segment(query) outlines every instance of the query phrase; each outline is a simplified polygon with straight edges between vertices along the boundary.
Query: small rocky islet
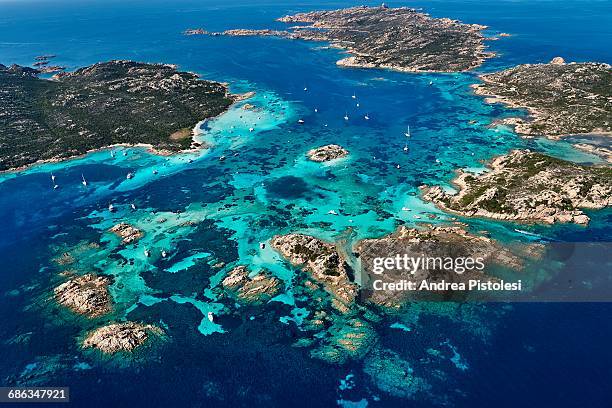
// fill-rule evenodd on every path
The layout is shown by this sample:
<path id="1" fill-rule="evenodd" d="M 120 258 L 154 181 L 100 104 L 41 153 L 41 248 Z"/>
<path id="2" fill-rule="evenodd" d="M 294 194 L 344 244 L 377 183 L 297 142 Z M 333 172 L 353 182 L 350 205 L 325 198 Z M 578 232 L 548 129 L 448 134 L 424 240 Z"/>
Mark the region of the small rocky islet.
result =
<path id="1" fill-rule="evenodd" d="M 0 81 L 4 86 L 0 94 L 0 171 L 19 168 L 41 161 L 54 161 L 81 155 L 93 150 L 118 144 L 147 145 L 160 152 L 175 152 L 192 147 L 192 129 L 199 121 L 222 114 L 237 98 L 229 93 L 226 84 L 200 79 L 196 74 L 178 71 L 174 65 L 141 63 L 132 61 L 115 60 L 96 64 L 70 72 L 56 74 L 52 79 L 39 78 L 40 70 L 16 65 L 8 67 L 0 64 Z"/>
<path id="2" fill-rule="evenodd" d="M 250 270 L 245 266 L 241 265 L 233 268 L 225 277 L 221 283 L 221 285 L 230 296 L 241 303 L 249 305 L 260 306 L 266 303 L 283 291 L 283 282 L 267 270 L 260 271 L 254 276 L 250 276 Z"/>
<path id="3" fill-rule="evenodd" d="M 336 144 L 330 144 L 309 150 L 306 154 L 310 161 L 319 162 L 325 162 L 346 157 L 350 153 L 341 146 Z"/>
<path id="4" fill-rule="evenodd" d="M 84 275 L 75 277 L 61 284 L 54 289 L 54 299 L 61 305 L 68 308 L 78 314 L 91 318 L 99 317 L 110 313 L 112 309 L 112 300 L 108 288 L 112 281 L 110 277 L 89 273 Z"/>
<path id="5" fill-rule="evenodd" d="M 137 348 L 143 345 L 154 336 L 159 337 L 164 336 L 164 331 L 160 328 L 154 325 L 127 321 L 128 322 L 114 323 L 102 326 L 88 333 L 85 337 L 82 343 L 82 348 L 94 348 L 105 354 L 115 354 L 121 352 L 131 353 Z"/>

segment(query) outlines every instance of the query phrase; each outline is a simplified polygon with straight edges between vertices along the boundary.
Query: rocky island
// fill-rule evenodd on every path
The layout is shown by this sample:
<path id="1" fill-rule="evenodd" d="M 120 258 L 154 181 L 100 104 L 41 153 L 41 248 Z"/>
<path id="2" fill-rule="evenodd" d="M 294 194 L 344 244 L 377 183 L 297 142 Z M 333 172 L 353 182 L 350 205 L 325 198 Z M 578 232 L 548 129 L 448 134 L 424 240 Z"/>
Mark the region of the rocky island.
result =
<path id="1" fill-rule="evenodd" d="M 329 11 L 316 11 L 285 16 L 277 20 L 285 23 L 300 24 L 288 30 L 269 30 L 235 29 L 211 35 L 248 36 L 255 35 L 279 37 L 331 43 L 333 47 L 346 50 L 351 56 L 337 61 L 338 66 L 369 68 L 382 68 L 408 72 L 457 72 L 470 70 L 478 66 L 493 54 L 485 51 L 483 31 L 485 26 L 474 24 L 465 24 L 459 21 L 446 18 L 435 18 L 411 8 L 391 8 L 384 6 L 378 7 L 363 6 Z"/>
<path id="2" fill-rule="evenodd" d="M 15 65 L 8 67 L 0 64 L 0 82 L 4 85 L 0 91 L 0 171 L 21 167 L 40 161 L 60 160 L 83 154 L 89 151 L 117 144 L 147 144 L 159 151 L 173 152 L 191 147 L 192 141 L 192 129 L 198 121 L 221 114 L 235 101 L 225 85 L 217 82 L 200 80 L 196 74 L 177 71 L 176 66 L 164 64 L 150 64 L 128 61 L 111 61 L 96 64 L 68 73 L 56 74 L 53 80 L 38 78 L 39 70 Z"/>
<path id="3" fill-rule="evenodd" d="M 54 295 L 57 302 L 75 312 L 90 318 L 98 317 L 106 314 L 110 312 L 112 308 L 112 303 L 108 288 L 111 282 L 111 278 L 104 276 L 100 276 L 93 274 L 87 274 L 85 275 L 76 277 L 58 286 L 54 290 Z"/>
<path id="4" fill-rule="evenodd" d="M 362 240 L 355 245 L 354 251 L 360 259 L 363 272 L 362 279 L 363 291 L 369 302 L 386 310 L 399 309 L 409 301 L 420 300 L 461 300 L 469 294 L 451 290 L 435 292 L 421 292 L 382 290 L 372 284 L 376 280 L 389 283 L 398 282 L 402 280 L 414 282 L 418 285 L 424 280 L 431 282 L 466 283 L 472 280 L 491 282 L 499 281 L 491 271 L 504 267 L 518 272 L 523 266 L 523 258 L 538 253 L 532 248 L 513 248 L 514 252 L 490 238 L 469 233 L 463 226 L 436 226 L 428 225 L 417 228 L 400 227 L 393 233 L 384 237 Z M 388 257 L 391 254 L 405 255 L 415 258 L 438 258 L 442 260 L 471 259 L 480 259 L 481 265 L 474 263 L 457 265 L 440 262 L 423 263 L 415 270 L 408 271 L 394 267 L 385 269 L 384 273 L 376 274 L 374 260 L 380 257 Z"/>
<path id="5" fill-rule="evenodd" d="M 118 352 L 131 352 L 138 347 L 142 345 L 154 335 L 159 336 L 163 335 L 164 331 L 157 326 L 127 321 L 129 322 L 115 323 L 103 326 L 87 334 L 83 342 L 83 348 L 89 348 L 93 347 L 106 354 L 114 354 Z"/>
<path id="6" fill-rule="evenodd" d="M 249 271 L 246 266 L 237 266 L 229 272 L 222 282 L 222 287 L 241 303 L 253 305 L 262 305 L 266 303 L 281 292 L 282 285 L 282 281 L 274 276 L 268 271 L 262 271 L 250 278 Z"/>
<path id="7" fill-rule="evenodd" d="M 612 132 L 612 66 L 602 63 L 566 63 L 562 58 L 558 57 L 547 64 L 531 64 L 521 65 L 499 72 L 482 75 L 483 84 L 474 85 L 476 94 L 488 96 L 487 103 L 500 102 L 514 108 L 527 108 L 532 116 L 526 121 L 519 118 L 506 119 L 504 122 L 515 126 L 517 132 L 526 135 L 536 136 L 543 135 L 552 138 L 573 134 L 588 134 L 592 133 L 605 134 Z"/>
<path id="8" fill-rule="evenodd" d="M 109 231 L 114 233 L 122 240 L 122 244 L 127 244 L 132 243 L 140 239 L 144 235 L 142 231 L 124 222 L 112 226 Z"/>
<path id="9" fill-rule="evenodd" d="M 332 304 L 335 309 L 342 312 L 346 312 L 354 302 L 359 288 L 352 281 L 350 276 L 352 272 L 346 261 L 333 244 L 321 240 L 307 235 L 299 234 L 287 234 L 273 237 L 270 245 L 294 266 L 300 267 L 309 274 L 311 278 L 333 297 Z"/>
<path id="10" fill-rule="evenodd" d="M 539 153 L 522 150 L 518 150 L 496 158 L 490 164 L 490 171 L 477 175 L 461 171 L 453 182 L 460 190 L 458 194 L 452 194 L 437 186 L 423 189 L 423 198 L 434 203 L 441 209 L 463 215 L 529 222 L 588 224 L 589 218 L 581 209 L 600 209 L 612 205 L 612 168 L 606 167 L 585 166 L 558 159 Z"/>
<path id="11" fill-rule="evenodd" d="M 349 152 L 341 146 L 334 144 L 330 144 L 313 149 L 309 150 L 306 154 L 308 158 L 312 161 L 317 162 L 324 162 L 345 157 L 347 156 Z"/>

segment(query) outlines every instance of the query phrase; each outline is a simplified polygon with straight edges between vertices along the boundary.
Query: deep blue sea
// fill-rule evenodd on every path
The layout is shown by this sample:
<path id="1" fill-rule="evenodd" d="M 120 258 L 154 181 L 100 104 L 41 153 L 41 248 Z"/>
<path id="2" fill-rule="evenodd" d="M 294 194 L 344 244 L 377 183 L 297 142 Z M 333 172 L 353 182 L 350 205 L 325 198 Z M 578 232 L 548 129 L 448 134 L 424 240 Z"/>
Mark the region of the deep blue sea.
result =
<path id="1" fill-rule="evenodd" d="M 335 64 L 343 52 L 321 44 L 274 38 L 183 36 L 187 28 L 224 29 L 284 27 L 274 19 L 294 12 L 338 8 L 379 2 L 246 0 L 110 1 L 0 1 L 0 64 L 32 65 L 36 55 L 55 54 L 54 63 L 71 69 L 113 59 L 171 63 L 208 79 L 227 82 L 233 92 L 255 91 L 252 111 L 236 106 L 216 119 L 198 125 L 198 137 L 212 145 L 211 149 L 167 158 L 153 155 L 141 148 L 102 150 L 67 162 L 34 166 L 21 172 L 0 174 L 0 385 L 10 385 L 26 378 L 28 384 L 70 387 L 73 407 L 205 407 L 228 406 L 269 407 L 430 407 L 612 407 L 611 303 L 536 303 L 415 306 L 408 315 L 379 323 L 380 346 L 395 351 L 427 384 L 427 391 L 406 399 L 392 396 L 365 374 L 361 360 L 337 366 L 311 357 L 308 349 L 293 346 L 300 331 L 299 315 L 309 307 L 288 293 L 264 308 L 224 317 L 212 290 L 222 277 L 212 267 L 220 262 L 268 269 L 289 284 L 294 273 L 272 250 L 258 247 L 277 233 L 302 232 L 332 241 L 350 235 L 348 243 L 393 232 L 399 224 L 414 225 L 425 220 L 440 224 L 451 217 L 417 198 L 420 184 L 449 185 L 457 168 L 482 169 L 484 161 L 515 148 L 530 148 L 582 163 L 601 163 L 599 158 L 574 150 L 569 142 L 521 139 L 510 128 L 490 125 L 499 118 L 526 114 L 487 104 L 471 92 L 470 85 L 478 82 L 477 74 L 523 63 L 547 62 L 558 55 L 569 61 L 612 62 L 612 1 L 542 1 L 510 0 L 390 1 L 388 5 L 420 8 L 436 17 L 446 17 L 489 26 L 486 35 L 513 34 L 486 44 L 497 55 L 471 74 L 408 74 L 378 70 L 340 69 Z M 83 334 L 101 324 L 76 317 L 53 306 L 52 289 L 70 267 L 77 273 L 92 271 L 113 275 L 114 320 L 129 319 L 159 324 L 168 332 L 168 341 L 129 360 L 103 358 L 79 347 Z M 523 226 L 479 220 L 464 220 L 474 232 L 485 230 L 502 241 L 543 239 L 562 242 L 609 242 L 612 237 L 612 210 L 590 213 L 590 226 Z M 328 143 L 339 143 L 352 152 L 347 159 L 324 167 L 305 160 L 304 151 Z M 146 232 L 138 247 L 123 247 L 106 230 L 123 219 Z M 52 260 L 68 251 L 77 261 L 64 268 Z M 407 125 L 411 129 L 410 151 L 403 152 Z M 209 311 L 222 314 L 214 323 L 205 318 Z M 143 256 L 143 245 L 155 252 L 151 259 Z M 53 190 L 49 175 L 54 175 L 60 188 Z M 162 249 L 171 254 L 164 260 L 158 255 Z M 110 202 L 118 211 L 108 212 Z"/>

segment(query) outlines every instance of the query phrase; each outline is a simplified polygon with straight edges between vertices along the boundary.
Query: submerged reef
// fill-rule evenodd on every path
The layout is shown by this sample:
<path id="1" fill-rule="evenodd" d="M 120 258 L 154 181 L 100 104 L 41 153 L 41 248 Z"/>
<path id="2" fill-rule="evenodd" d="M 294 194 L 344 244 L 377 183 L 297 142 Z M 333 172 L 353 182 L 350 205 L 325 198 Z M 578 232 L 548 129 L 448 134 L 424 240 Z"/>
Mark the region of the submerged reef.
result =
<path id="1" fill-rule="evenodd" d="M 424 379 L 415 375 L 413 370 L 408 362 L 404 360 L 396 353 L 387 349 L 379 349 L 369 355 L 364 364 L 364 371 L 371 379 L 374 384 L 382 391 L 396 397 L 405 398 L 413 397 L 415 393 L 427 391 L 430 387 Z"/>
<path id="2" fill-rule="evenodd" d="M 216 82 L 200 80 L 196 74 L 178 71 L 175 66 L 166 64 L 151 64 L 128 61 L 111 61 L 96 64 L 68 73 L 57 74 L 52 81 L 38 78 L 39 70 L 15 65 L 8 67 L 0 64 L 0 82 L 4 84 L 0 94 L 0 170 L 17 168 L 41 161 L 51 161 L 69 158 L 97 149 L 117 144 L 146 144 L 161 152 L 172 152 L 188 148 L 192 145 L 191 131 L 198 122 L 224 112 L 234 101 L 226 85 Z"/>
<path id="3" fill-rule="evenodd" d="M 131 352 L 138 347 L 142 345 L 153 335 L 160 336 L 164 334 L 163 330 L 156 326 L 148 324 L 144 324 L 133 322 L 125 322 L 106 325 L 98 328 L 87 334 L 82 344 L 83 348 L 95 348 L 106 354 L 113 354 L 119 352 Z"/>
<path id="4" fill-rule="evenodd" d="M 474 24 L 465 24 L 459 21 L 446 18 L 435 18 L 407 7 L 396 8 L 359 6 L 345 9 L 300 13 L 279 18 L 280 23 L 300 23 L 289 30 L 271 30 L 235 29 L 212 35 L 248 36 L 252 35 L 277 36 L 292 39 L 329 42 L 335 47 L 346 50 L 351 56 L 337 61 L 338 66 L 369 68 L 384 68 L 407 72 L 457 72 L 469 70 L 479 66 L 487 58 L 492 57 L 492 53 L 485 52 L 483 30 L 485 26 Z"/>
<path id="5" fill-rule="evenodd" d="M 309 150 L 306 155 L 311 161 L 320 162 L 324 162 L 340 158 L 346 157 L 349 152 L 341 146 L 334 144 L 330 144 L 313 149 Z"/>
<path id="6" fill-rule="evenodd" d="M 343 364 L 350 360 L 361 360 L 378 341 L 378 336 L 372 325 L 364 320 L 359 318 L 353 318 L 346 321 L 340 319 L 325 332 L 325 336 L 320 345 L 312 350 L 310 355 L 315 358 L 320 359 L 329 363 L 339 364 Z"/>
<path id="7" fill-rule="evenodd" d="M 612 169 L 605 167 L 585 166 L 555 158 L 539 153 L 522 150 L 518 150 L 496 158 L 489 165 L 490 171 L 477 175 L 461 171 L 453 183 L 460 189 L 458 194 L 449 193 L 438 186 L 423 189 L 423 198 L 433 202 L 441 209 L 463 215 L 530 222 L 588 224 L 589 218 L 581 209 L 601 209 L 612 205 Z"/>
<path id="8" fill-rule="evenodd" d="M 109 313 L 112 309 L 112 302 L 108 288 L 112 281 L 110 277 L 90 274 L 76 277 L 58 286 L 54 290 L 54 297 L 58 303 L 70 309 L 74 312 L 92 318 L 101 316 Z"/>
<path id="9" fill-rule="evenodd" d="M 521 65 L 499 72 L 482 75 L 483 84 L 474 85 L 476 94 L 488 96 L 487 103 L 500 102 L 515 108 L 527 108 L 531 114 L 531 118 L 527 121 L 517 118 L 506 119 L 502 122 L 514 125 L 517 132 L 526 135 L 543 135 L 554 138 L 570 134 L 601 133 L 612 133 L 612 66 L 602 63 L 567 63 L 561 58 L 557 57 L 547 64 L 529 64 Z"/>

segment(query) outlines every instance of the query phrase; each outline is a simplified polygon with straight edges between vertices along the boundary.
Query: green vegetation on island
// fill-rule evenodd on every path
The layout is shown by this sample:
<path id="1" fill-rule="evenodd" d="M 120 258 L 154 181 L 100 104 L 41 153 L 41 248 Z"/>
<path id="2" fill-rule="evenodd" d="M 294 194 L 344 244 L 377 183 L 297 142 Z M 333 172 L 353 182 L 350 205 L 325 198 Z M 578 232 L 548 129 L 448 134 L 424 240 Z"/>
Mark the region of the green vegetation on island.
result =
<path id="1" fill-rule="evenodd" d="M 172 152 L 188 148 L 192 145 L 192 129 L 200 121 L 223 113 L 234 101 L 225 85 L 217 82 L 200 80 L 196 74 L 177 71 L 175 66 L 166 64 L 151 64 L 128 61 L 111 61 L 95 64 L 72 72 L 55 75 L 51 80 L 38 78 L 39 70 L 15 65 L 8 67 L 0 64 L 0 160 L 0 171 L 21 167 L 40 161 L 60 160 L 83 154 L 89 151 L 117 144 L 146 144 L 159 151 Z"/>

